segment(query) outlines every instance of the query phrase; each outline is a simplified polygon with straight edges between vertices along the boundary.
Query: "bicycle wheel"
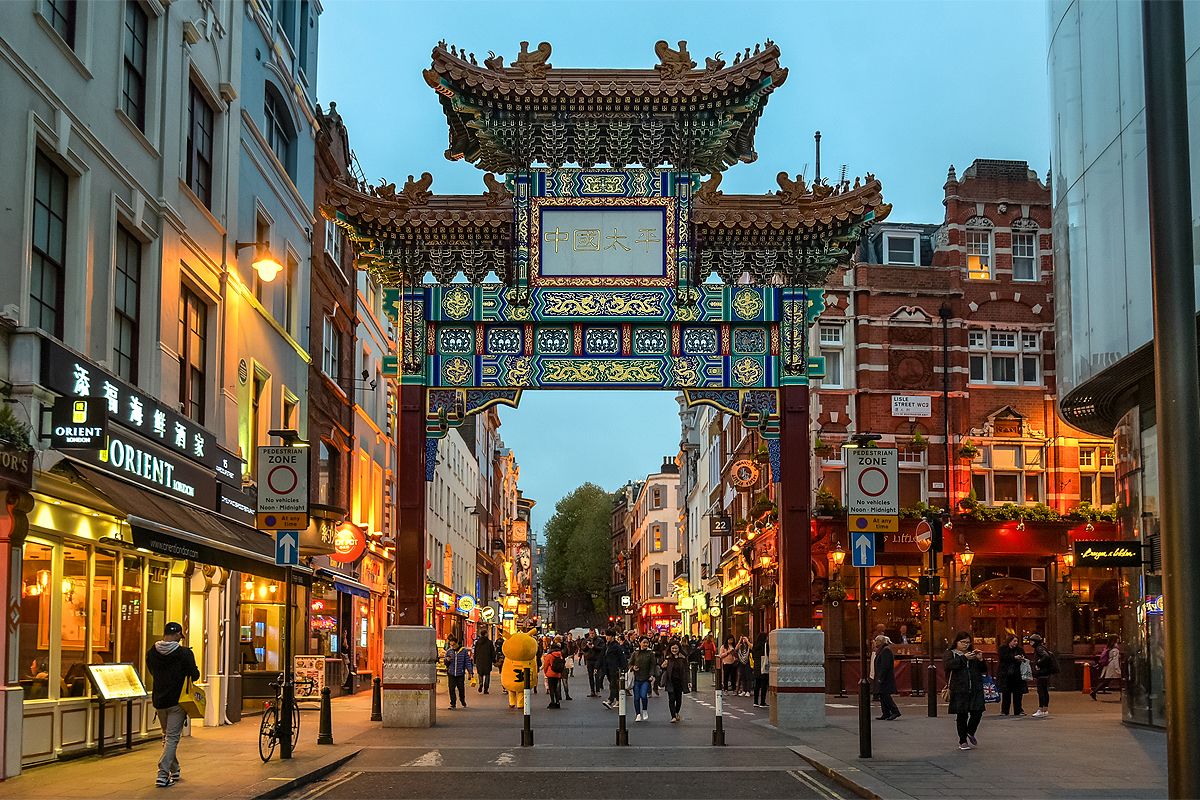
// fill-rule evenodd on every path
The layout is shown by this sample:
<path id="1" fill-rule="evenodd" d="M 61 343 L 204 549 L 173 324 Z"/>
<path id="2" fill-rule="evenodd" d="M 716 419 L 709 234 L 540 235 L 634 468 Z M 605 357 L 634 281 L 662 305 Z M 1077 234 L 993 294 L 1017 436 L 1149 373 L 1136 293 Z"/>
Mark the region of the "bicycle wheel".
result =
<path id="1" fill-rule="evenodd" d="M 274 707 L 269 707 L 264 710 L 261 722 L 258 744 L 260 756 L 263 762 L 269 762 L 274 752 L 277 743 L 278 713 Z"/>
<path id="2" fill-rule="evenodd" d="M 300 710 L 298 704 L 293 701 L 292 708 L 292 746 L 294 750 L 299 740 L 300 724 Z"/>

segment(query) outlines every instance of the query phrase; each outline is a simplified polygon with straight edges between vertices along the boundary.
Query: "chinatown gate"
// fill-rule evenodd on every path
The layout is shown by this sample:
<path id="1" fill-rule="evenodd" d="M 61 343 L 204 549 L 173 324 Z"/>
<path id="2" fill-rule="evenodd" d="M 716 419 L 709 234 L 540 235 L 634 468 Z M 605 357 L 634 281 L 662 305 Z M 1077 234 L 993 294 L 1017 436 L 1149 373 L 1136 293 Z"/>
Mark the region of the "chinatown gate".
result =
<path id="1" fill-rule="evenodd" d="M 477 65 L 474 55 L 440 42 L 423 77 L 439 97 L 450 130 L 446 158 L 474 163 L 483 171 L 480 195 L 433 195 L 429 172 L 402 185 L 338 183 L 322 212 L 349 233 L 359 263 L 383 288 L 385 310 L 397 326 L 398 347 L 384 370 L 399 385 L 395 626 L 386 632 L 384 676 L 385 726 L 433 725 L 433 630 L 425 627 L 425 482 L 432 479 L 439 439 L 470 415 L 497 404 L 517 407 L 522 391 L 534 389 L 666 389 L 682 391 L 689 405 L 706 404 L 738 416 L 768 442 L 772 480 L 779 483 L 779 627 L 800 630 L 813 626 L 810 502 L 809 379 L 823 376 L 823 360 L 809 355 L 808 329 L 824 307 L 821 286 L 832 269 L 848 263 L 864 228 L 890 211 L 873 176 L 833 184 L 780 172 L 776 191 L 753 195 L 726 194 L 718 189 L 726 167 L 755 160 L 754 133 L 769 96 L 788 78 L 777 46 L 769 40 L 726 61 L 716 55 L 698 69 L 685 45 L 655 44 L 658 65 L 638 70 L 554 70 L 548 42 L 522 51 L 508 66 L 496 55 Z M 824 704 L 822 634 L 809 630 L 817 645 L 788 680 L 786 644 L 772 650 L 782 693 Z"/>

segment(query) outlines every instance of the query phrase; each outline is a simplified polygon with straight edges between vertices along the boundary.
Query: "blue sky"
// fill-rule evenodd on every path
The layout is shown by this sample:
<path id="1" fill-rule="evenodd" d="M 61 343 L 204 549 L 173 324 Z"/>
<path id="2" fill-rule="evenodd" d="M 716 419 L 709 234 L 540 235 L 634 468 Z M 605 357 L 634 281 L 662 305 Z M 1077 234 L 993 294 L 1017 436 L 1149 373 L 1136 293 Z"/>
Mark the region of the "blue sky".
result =
<path id="1" fill-rule="evenodd" d="M 368 179 L 402 182 L 408 174 L 433 173 L 435 193 L 482 193 L 482 173 L 471 165 L 446 161 L 447 129 L 437 97 L 420 76 L 440 38 L 485 58 L 489 49 L 513 59 L 522 40 L 552 42 L 555 68 L 647 68 L 656 62 L 654 41 L 686 39 L 696 61 L 721 50 L 730 62 L 735 52 L 771 37 L 779 46 L 789 79 L 770 99 L 756 136 L 757 162 L 734 167 L 724 176 L 723 192 L 761 193 L 775 189 L 777 172 L 813 174 L 812 131 L 822 131 L 822 172 L 835 177 L 845 163 L 849 175 L 876 174 L 893 209 L 891 221 L 937 222 L 942 219 L 942 188 L 949 163 L 962 171 L 976 157 L 1024 159 L 1043 176 L 1048 168 L 1048 105 L 1045 67 L 1046 13 L 1043 2 L 749 2 L 745 0 L 714 2 L 405 2 L 401 0 L 329 0 L 321 19 L 317 96 L 323 106 L 334 100 L 349 129 L 351 144 Z M 525 494 L 538 500 L 534 529 L 545 522 L 560 497 L 587 479 L 610 489 L 654 469 L 678 448 L 679 424 L 674 396 L 665 392 L 526 392 L 519 410 L 502 409 L 502 437 L 517 452 Z"/>

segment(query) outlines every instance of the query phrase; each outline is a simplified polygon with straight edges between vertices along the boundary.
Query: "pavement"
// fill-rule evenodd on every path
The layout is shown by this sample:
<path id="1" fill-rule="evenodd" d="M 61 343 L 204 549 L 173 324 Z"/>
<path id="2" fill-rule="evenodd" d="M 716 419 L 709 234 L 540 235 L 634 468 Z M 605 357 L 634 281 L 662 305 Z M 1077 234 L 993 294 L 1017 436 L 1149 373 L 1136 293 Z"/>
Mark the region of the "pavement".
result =
<path id="1" fill-rule="evenodd" d="M 171 798 L 226 798 L 230 800 L 277 797 L 338 767 L 357 753 L 360 747 L 348 742 L 363 732 L 380 724 L 370 722 L 370 691 L 331 700 L 334 745 L 316 745 L 318 710 L 306 703 L 301 709 L 301 734 L 292 760 L 280 760 L 278 747 L 272 760 L 264 765 L 258 754 L 259 716 L 245 716 L 238 724 L 215 727 L 193 727 L 191 736 L 182 738 L 179 749 L 182 781 L 165 789 L 154 786 L 161 749 L 160 739 L 134 745 L 133 751 L 111 750 L 107 756 L 89 756 L 28 768 L 19 776 L 0 783 L 0 798 L 83 800 L 87 798 Z"/>
<path id="2" fill-rule="evenodd" d="M 1005 718 L 990 704 L 978 733 L 979 748 L 959 752 L 953 720 L 939 704 L 939 718 L 928 718 L 925 698 L 897 697 L 903 716 L 896 722 L 873 721 L 873 758 L 860 760 L 855 699 L 827 696 L 828 727 L 815 731 L 787 732 L 771 727 L 767 710 L 752 708 L 750 698 L 725 697 L 726 747 L 712 747 L 714 693 L 702 677 L 700 692 L 685 696 L 681 724 L 669 723 L 666 695 L 651 699 L 649 722 L 634 722 L 629 698 L 628 746 L 616 747 L 617 714 L 580 690 L 558 710 L 547 709 L 545 693 L 534 695 L 532 709 L 533 747 L 521 747 L 522 714 L 508 709 L 505 694 L 468 691 L 469 707 L 450 711 L 444 693 L 439 699 L 437 725 L 430 729 L 385 729 L 369 720 L 370 692 L 333 700 L 334 746 L 315 746 L 317 712 L 304 711 L 301 741 L 293 761 L 262 763 L 257 754 L 257 719 L 218 728 L 198 728 L 180 746 L 185 780 L 165 790 L 152 786 L 159 744 L 147 743 L 126 754 L 84 758 L 33 768 L 0 786 L 0 798 L 269 798 L 474 798 L 669 799 L 678 798 L 929 798 L 953 797 L 1090 798 L 1166 798 L 1166 734 L 1122 725 L 1117 694 L 1094 702 L 1079 693 L 1053 692 L 1049 719 Z"/>

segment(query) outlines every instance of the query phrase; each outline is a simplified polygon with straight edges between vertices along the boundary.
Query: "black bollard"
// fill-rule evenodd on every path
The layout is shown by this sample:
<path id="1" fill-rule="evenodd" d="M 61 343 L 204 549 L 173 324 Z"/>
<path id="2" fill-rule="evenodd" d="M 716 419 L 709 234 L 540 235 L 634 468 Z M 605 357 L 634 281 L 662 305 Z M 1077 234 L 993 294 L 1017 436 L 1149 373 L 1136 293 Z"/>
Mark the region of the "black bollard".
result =
<path id="1" fill-rule="evenodd" d="M 695 689 L 698 685 L 698 674 L 699 664 L 692 662 L 690 668 L 691 686 Z"/>
<path id="2" fill-rule="evenodd" d="M 715 693 L 715 727 L 712 734 L 712 746 L 723 746 L 726 744 L 723 723 L 723 690 L 718 686 Z"/>
<path id="3" fill-rule="evenodd" d="M 618 727 L 616 737 L 616 744 L 619 746 L 628 746 L 628 731 L 626 725 L 627 718 L 626 711 L 626 697 L 623 690 L 618 693 L 619 714 L 618 715 Z M 625 676 L 620 677 L 622 689 L 624 688 Z"/>
<path id="4" fill-rule="evenodd" d="M 370 721 L 382 721 L 381 702 L 381 678 L 375 677 L 372 682 L 372 707 Z"/>
<path id="5" fill-rule="evenodd" d="M 521 747 L 533 747 L 533 732 L 531 726 L 531 705 L 532 687 L 531 670 L 527 668 L 523 670 L 525 687 L 523 697 L 523 723 Z"/>
<path id="6" fill-rule="evenodd" d="M 329 687 L 324 687 L 321 692 L 321 702 L 320 709 L 319 730 L 316 743 L 319 745 L 333 745 L 334 741 L 332 733 L 331 704 L 331 691 Z"/>

